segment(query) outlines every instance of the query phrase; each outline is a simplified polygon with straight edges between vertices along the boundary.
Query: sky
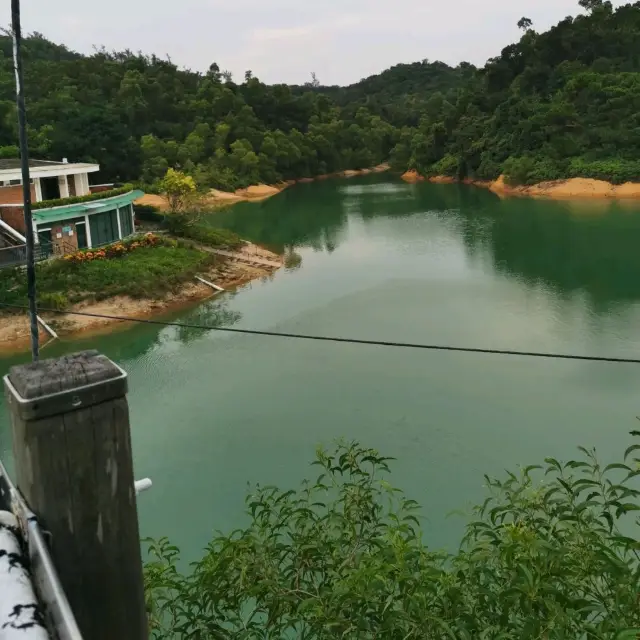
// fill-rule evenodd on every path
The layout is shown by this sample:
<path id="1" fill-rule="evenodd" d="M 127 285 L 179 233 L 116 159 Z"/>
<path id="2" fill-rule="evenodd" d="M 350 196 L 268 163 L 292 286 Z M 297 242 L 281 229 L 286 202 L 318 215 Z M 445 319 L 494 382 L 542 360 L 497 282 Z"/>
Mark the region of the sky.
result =
<path id="1" fill-rule="evenodd" d="M 91 53 L 95 46 L 115 50 L 130 49 L 169 58 L 179 66 L 204 72 L 214 60 L 222 69 L 231 71 L 239 81 L 249 69 L 265 83 L 305 83 L 314 71 L 322 84 L 349 84 L 401 62 L 405 63 L 423 60 L 440 60 L 453 65 L 465 60 L 480 65 L 519 38 L 518 21 L 523 15 L 532 19 L 536 30 L 543 31 L 567 16 L 579 14 L 578 0 L 420 0 L 405 4 L 388 0 L 325 0 L 313 3 L 308 0 L 127 0 L 22 0 L 22 20 L 24 33 L 38 31 L 50 39 L 82 53 Z M 9 0 L 3 0 L 0 9 L 0 25 L 10 25 Z"/>

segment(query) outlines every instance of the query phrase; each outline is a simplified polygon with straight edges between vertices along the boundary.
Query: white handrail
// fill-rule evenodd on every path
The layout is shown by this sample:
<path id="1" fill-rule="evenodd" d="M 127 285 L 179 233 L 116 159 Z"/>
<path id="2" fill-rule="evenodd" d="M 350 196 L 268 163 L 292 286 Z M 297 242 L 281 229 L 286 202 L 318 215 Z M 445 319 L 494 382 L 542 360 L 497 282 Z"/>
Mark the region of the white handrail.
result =
<path id="1" fill-rule="evenodd" d="M 4 222 L 5 221 L 0 220 L 0 228 L 5 230 L 16 239 L 23 243 L 26 243 L 26 238 L 17 231 L 12 227 Z"/>

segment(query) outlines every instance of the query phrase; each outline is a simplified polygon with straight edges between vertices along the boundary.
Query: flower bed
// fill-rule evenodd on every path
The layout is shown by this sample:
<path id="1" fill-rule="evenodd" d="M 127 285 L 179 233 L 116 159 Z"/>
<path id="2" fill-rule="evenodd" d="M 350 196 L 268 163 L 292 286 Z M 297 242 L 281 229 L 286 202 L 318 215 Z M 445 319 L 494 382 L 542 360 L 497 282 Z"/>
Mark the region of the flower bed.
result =
<path id="1" fill-rule="evenodd" d="M 167 241 L 152 233 L 147 233 L 144 236 L 114 243 L 106 246 L 94 249 L 82 250 L 63 256 L 63 260 L 73 263 L 81 263 L 98 260 L 106 260 L 121 257 L 139 248 L 156 246 L 165 244 Z"/>

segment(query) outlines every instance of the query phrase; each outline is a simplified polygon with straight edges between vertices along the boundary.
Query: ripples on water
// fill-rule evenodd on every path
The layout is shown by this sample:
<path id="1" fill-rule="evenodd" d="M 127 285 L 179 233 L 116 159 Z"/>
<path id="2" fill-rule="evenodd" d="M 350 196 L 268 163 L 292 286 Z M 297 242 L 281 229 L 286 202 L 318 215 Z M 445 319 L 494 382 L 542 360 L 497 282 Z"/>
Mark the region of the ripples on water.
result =
<path id="1" fill-rule="evenodd" d="M 60 344 L 50 354 L 94 346 L 118 361 L 129 372 L 133 438 L 137 476 L 152 476 L 155 487 L 140 499 L 142 534 L 171 536 L 194 559 L 216 529 L 227 530 L 244 522 L 242 503 L 247 481 L 296 486 L 302 477 L 313 475 L 308 466 L 317 443 L 352 437 L 398 458 L 392 480 L 425 506 L 425 536 L 435 546 L 455 546 L 464 520 L 446 515 L 482 499 L 483 473 L 500 474 L 504 468 L 541 461 L 545 456 L 572 457 L 578 444 L 597 447 L 605 458 L 612 458 L 627 444 L 627 432 L 635 427 L 640 367 L 631 366 L 440 353 L 222 334 L 199 329 L 139 327 L 104 337 Z M 278 250 L 294 250 L 302 259 L 301 266 L 181 313 L 179 318 L 201 323 L 360 338 L 638 357 L 640 353 L 640 217 L 635 205 L 554 203 L 529 200 L 500 200 L 491 193 L 470 187 L 401 183 L 383 175 L 299 186 L 259 205 L 238 205 L 213 217 L 211 221 Z M 8 427 L 3 410 L 0 437 L 3 458 L 9 455 Z M 6 369 L 16 358 L 2 361 Z"/>

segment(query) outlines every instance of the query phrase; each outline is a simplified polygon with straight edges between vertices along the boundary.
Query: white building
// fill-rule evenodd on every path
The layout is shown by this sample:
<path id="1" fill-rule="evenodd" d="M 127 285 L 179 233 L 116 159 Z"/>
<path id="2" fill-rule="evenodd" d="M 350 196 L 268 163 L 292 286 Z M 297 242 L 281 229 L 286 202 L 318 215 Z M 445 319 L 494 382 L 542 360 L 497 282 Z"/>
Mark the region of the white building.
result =
<path id="1" fill-rule="evenodd" d="M 45 253 L 65 254 L 80 249 L 105 245 L 134 233 L 133 201 L 143 193 L 132 189 L 113 189 L 111 185 L 89 185 L 89 174 L 99 172 L 99 164 L 29 160 L 31 186 L 32 216 L 36 243 L 41 245 Z M 25 241 L 26 226 L 24 220 L 20 159 L 0 159 L 0 233 L 5 239 L 4 246 L 15 246 Z"/>

